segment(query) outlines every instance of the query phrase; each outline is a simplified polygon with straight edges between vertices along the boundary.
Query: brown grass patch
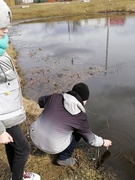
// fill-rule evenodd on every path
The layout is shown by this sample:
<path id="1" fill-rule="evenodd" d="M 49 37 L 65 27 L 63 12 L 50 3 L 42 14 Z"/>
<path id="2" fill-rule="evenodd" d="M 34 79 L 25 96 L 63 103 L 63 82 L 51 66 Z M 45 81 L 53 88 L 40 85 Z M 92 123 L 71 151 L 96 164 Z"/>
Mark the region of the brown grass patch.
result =
<path id="1" fill-rule="evenodd" d="M 53 19 L 54 20 L 59 18 L 62 19 L 70 19 L 71 17 L 73 18 L 86 17 L 94 17 L 98 15 L 96 14 L 102 13 L 102 15 L 106 15 L 106 13 L 112 13 L 110 12 L 121 13 L 126 13 L 130 12 L 134 13 L 135 11 L 135 1 L 133 0 L 110 0 L 112 1 L 106 0 L 90 0 L 92 1 L 86 3 L 77 1 L 70 1 L 69 4 L 65 3 L 66 2 L 48 3 L 39 3 L 29 4 L 29 8 L 21 8 L 21 5 L 17 5 L 11 8 L 13 15 L 13 21 L 20 20 L 33 19 L 42 18 L 46 21 Z"/>

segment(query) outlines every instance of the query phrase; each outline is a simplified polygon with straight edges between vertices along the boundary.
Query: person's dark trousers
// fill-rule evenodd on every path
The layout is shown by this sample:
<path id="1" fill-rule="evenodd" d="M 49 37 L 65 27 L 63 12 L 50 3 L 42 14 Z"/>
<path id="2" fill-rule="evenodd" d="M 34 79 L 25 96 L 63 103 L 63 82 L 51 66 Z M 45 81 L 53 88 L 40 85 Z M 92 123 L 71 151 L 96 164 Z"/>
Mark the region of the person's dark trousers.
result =
<path id="1" fill-rule="evenodd" d="M 7 157 L 10 167 L 12 174 L 12 180 L 22 180 L 23 175 L 25 166 L 26 163 L 30 152 L 30 147 L 29 143 L 23 133 L 19 125 L 12 127 L 5 130 L 13 137 L 13 143 L 9 143 L 5 145 L 5 149 L 6 151 Z"/>
<path id="2" fill-rule="evenodd" d="M 65 160 L 71 157 L 78 143 L 81 138 L 81 135 L 75 132 L 73 134 L 73 138 L 71 143 L 65 150 L 60 153 L 59 152 L 58 159 L 61 160 Z"/>

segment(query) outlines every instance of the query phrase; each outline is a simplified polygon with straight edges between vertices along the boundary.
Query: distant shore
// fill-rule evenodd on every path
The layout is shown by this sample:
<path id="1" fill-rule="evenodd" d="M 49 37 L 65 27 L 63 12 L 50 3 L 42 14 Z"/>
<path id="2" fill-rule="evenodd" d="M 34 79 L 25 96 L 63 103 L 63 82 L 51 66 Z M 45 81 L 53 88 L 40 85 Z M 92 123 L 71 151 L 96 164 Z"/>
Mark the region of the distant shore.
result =
<path id="1" fill-rule="evenodd" d="M 53 3 L 41 3 L 25 4 L 26 8 L 21 8 L 25 6 L 24 5 L 20 5 L 12 6 L 11 8 L 13 16 L 13 22 L 18 21 L 32 19 L 37 19 L 42 18 L 44 22 L 45 21 L 56 21 L 59 19 L 72 19 L 85 18 L 104 17 L 113 14 L 131 14 L 135 15 L 135 1 L 133 0 L 90 0 L 90 2 L 70 1 L 59 2 Z"/>

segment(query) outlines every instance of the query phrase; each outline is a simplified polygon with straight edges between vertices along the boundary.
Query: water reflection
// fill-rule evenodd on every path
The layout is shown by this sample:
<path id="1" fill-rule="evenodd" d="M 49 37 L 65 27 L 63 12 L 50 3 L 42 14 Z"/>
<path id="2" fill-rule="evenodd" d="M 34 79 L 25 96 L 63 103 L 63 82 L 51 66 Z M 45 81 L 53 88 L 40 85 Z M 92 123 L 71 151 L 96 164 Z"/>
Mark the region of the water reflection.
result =
<path id="1" fill-rule="evenodd" d="M 125 73 L 120 69 L 118 74 L 109 75 L 109 76 L 93 78 L 88 80 L 87 84 L 88 83 L 91 90 L 91 97 L 87 105 L 87 109 L 89 117 L 89 121 L 94 131 L 101 135 L 105 138 L 108 137 L 113 141 L 113 145 L 110 149 L 112 155 L 111 156 L 108 162 L 110 164 L 118 170 L 122 179 L 123 180 L 131 179 L 131 180 L 135 179 L 134 167 L 135 165 L 135 154 L 134 133 L 135 129 L 134 125 L 135 121 L 134 117 L 135 113 L 134 114 L 135 104 L 135 94 L 134 96 L 135 89 L 134 80 L 132 76 L 135 72 L 132 68 L 134 64 L 133 62 L 128 66 L 124 65 L 122 69 L 125 69 Z M 129 73 L 125 80 L 124 79 L 125 75 L 123 74 L 132 70 L 133 71 L 131 74 Z M 100 150 L 102 151 L 105 149 L 103 148 Z"/>
<path id="2" fill-rule="evenodd" d="M 24 74 L 25 74 L 26 83 L 24 90 L 25 95 L 35 100 L 40 96 L 44 94 L 48 94 L 56 91 L 59 92 L 67 90 L 76 82 L 82 81 L 86 81 L 89 85 L 92 94 L 87 106 L 87 110 L 90 123 L 94 132 L 103 136 L 112 139 L 113 145 L 110 150 L 111 152 L 111 157 L 108 161 L 108 164 L 110 164 L 118 170 L 121 174 L 122 180 L 135 179 L 135 174 L 134 170 L 135 162 L 135 147 L 134 143 L 135 139 L 134 134 L 135 130 L 134 125 L 135 87 L 134 83 L 135 65 L 134 56 L 135 38 L 135 17 L 118 16 L 118 17 L 91 19 L 77 21 L 42 23 L 33 23 L 16 25 L 10 29 L 10 35 L 11 41 L 19 52 L 18 61 Z"/>

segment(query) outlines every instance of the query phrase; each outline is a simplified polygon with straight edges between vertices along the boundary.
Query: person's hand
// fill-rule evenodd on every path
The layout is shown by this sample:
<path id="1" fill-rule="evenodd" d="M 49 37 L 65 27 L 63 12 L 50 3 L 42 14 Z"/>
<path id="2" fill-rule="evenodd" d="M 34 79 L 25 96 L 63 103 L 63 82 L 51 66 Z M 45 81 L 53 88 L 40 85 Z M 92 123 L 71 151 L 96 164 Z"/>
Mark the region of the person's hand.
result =
<path id="1" fill-rule="evenodd" d="M 13 138 L 12 137 L 9 133 L 5 132 L 3 132 L 0 136 L 0 144 L 8 144 L 9 142 L 13 142 Z"/>
<path id="2" fill-rule="evenodd" d="M 102 140 L 104 141 L 103 146 L 107 148 L 108 150 L 109 146 L 113 145 L 112 144 L 112 141 L 111 141 L 107 139 Z"/>

